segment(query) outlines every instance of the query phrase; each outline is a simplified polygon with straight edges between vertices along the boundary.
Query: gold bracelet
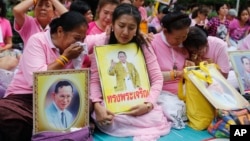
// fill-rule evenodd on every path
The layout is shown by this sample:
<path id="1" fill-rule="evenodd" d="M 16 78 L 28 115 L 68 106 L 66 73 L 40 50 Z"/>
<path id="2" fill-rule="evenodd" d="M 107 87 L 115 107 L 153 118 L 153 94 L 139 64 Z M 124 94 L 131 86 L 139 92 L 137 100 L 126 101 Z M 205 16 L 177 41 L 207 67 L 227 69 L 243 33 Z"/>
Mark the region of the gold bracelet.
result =
<path id="1" fill-rule="evenodd" d="M 170 76 L 171 80 L 172 80 L 176 79 L 174 77 L 174 71 L 172 71 L 174 70 L 170 71 Z"/>
<path id="2" fill-rule="evenodd" d="M 62 55 L 60 56 L 64 61 L 65 59 L 65 63 L 66 61 L 68 64 L 69 60 L 66 56 Z"/>
<path id="3" fill-rule="evenodd" d="M 63 62 L 64 65 L 68 63 L 69 62 L 65 62 L 67 61 L 62 58 L 60 56 L 58 59 Z"/>
<path id="4" fill-rule="evenodd" d="M 57 62 L 63 66 L 65 66 L 65 65 L 60 59 L 56 59 Z"/>

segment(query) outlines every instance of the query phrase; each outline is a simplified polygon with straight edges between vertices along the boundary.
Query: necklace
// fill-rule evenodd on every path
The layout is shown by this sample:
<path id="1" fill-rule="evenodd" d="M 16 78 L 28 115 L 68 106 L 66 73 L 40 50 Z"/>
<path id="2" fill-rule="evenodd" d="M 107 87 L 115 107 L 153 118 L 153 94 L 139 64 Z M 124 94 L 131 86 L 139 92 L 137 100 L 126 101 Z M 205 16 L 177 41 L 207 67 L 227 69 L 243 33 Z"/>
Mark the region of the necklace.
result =
<path id="1" fill-rule="evenodd" d="M 177 70 L 178 69 L 175 56 L 174 52 L 172 47 L 169 48 L 171 48 L 171 52 L 173 64 L 173 70 Z"/>
<path id="2" fill-rule="evenodd" d="M 178 69 L 175 56 L 174 51 L 172 46 L 171 48 L 171 45 L 167 42 L 166 37 L 163 33 L 163 31 L 161 35 L 162 35 L 162 40 L 166 43 L 167 47 L 171 49 L 171 52 L 173 64 L 173 70 L 177 70 Z"/>

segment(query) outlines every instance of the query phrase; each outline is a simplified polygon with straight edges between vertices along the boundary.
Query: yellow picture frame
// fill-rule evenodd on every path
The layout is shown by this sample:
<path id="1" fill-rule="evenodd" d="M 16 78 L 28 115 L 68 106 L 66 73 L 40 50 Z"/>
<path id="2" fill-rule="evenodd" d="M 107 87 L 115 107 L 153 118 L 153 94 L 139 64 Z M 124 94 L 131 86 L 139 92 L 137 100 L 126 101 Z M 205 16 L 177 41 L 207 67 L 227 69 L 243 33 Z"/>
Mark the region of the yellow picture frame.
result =
<path id="1" fill-rule="evenodd" d="M 243 61 L 245 57 L 250 59 L 250 51 L 230 51 L 229 53 L 229 57 L 234 71 L 238 81 L 240 92 L 240 93 L 244 95 L 245 94 L 250 94 L 250 78 L 247 74 L 245 75 L 243 62 L 241 61 Z M 245 80 L 247 81 L 244 81 Z"/>
<path id="2" fill-rule="evenodd" d="M 120 44 L 115 44 L 99 46 L 96 46 L 94 51 L 96 58 L 102 91 L 106 108 L 112 112 L 118 114 L 125 113 L 133 106 L 144 103 L 149 94 L 150 86 L 148 74 L 144 56 L 142 50 L 134 43 L 124 45 Z M 124 54 L 126 58 L 126 63 L 122 63 L 119 59 L 119 55 L 120 53 Z M 112 61 L 116 64 L 112 70 L 110 68 Z M 125 79 L 129 79 L 131 85 L 128 84 Z M 124 77 L 125 73 L 129 78 Z M 132 90 L 129 88 L 134 87 Z"/>
<path id="3" fill-rule="evenodd" d="M 34 72 L 33 75 L 34 80 L 33 93 L 33 134 L 46 131 L 70 132 L 71 131 L 78 128 L 82 128 L 85 126 L 89 125 L 89 69 L 79 69 L 77 70 L 70 69 L 66 70 L 58 70 L 48 71 Z M 57 112 L 52 115 L 53 121 L 49 116 L 48 108 L 49 106 L 57 103 L 53 96 L 55 90 L 59 82 L 67 82 L 71 84 L 73 94 L 70 103 L 65 111 L 67 110 L 71 113 L 72 117 L 70 117 L 72 122 L 68 123 L 67 127 L 61 129 L 57 123 L 60 120 L 56 120 L 57 115 L 58 116 Z M 60 109 L 58 105 L 56 109 Z M 66 105 L 66 102 L 62 104 Z M 67 98 L 63 97 L 67 100 Z M 69 120 L 64 120 L 67 121 Z"/>
<path id="4" fill-rule="evenodd" d="M 188 77 L 210 103 L 217 109 L 229 110 L 236 109 L 240 109 L 249 106 L 249 102 L 230 84 L 227 81 L 222 75 L 217 68 L 218 67 L 214 64 L 207 64 L 206 67 L 209 72 L 209 74 L 205 73 L 198 68 L 200 67 L 188 67 L 187 66 L 186 71 L 190 71 L 195 70 L 200 71 L 200 74 L 206 74 L 203 76 L 210 75 L 211 77 L 211 83 L 209 84 L 203 80 L 197 77 L 198 76 L 194 73 L 188 73 Z"/>

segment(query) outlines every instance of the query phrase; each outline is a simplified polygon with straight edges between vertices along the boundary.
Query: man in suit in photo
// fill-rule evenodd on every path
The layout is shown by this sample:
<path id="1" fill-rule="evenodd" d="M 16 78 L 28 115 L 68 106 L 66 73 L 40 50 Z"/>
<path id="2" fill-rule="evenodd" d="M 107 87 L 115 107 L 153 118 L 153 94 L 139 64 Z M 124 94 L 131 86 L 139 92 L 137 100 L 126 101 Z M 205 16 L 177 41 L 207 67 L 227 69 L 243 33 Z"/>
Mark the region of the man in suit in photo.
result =
<path id="1" fill-rule="evenodd" d="M 246 56 L 242 56 L 241 58 L 241 62 L 243 66 L 243 71 L 241 75 L 242 81 L 243 81 L 243 85 L 245 92 L 246 90 L 249 91 L 250 89 L 250 59 Z"/>
<path id="2" fill-rule="evenodd" d="M 60 81 L 56 84 L 55 89 L 56 90 L 52 93 L 52 97 L 53 101 L 46 109 L 46 114 L 48 122 L 52 128 L 60 130 L 66 129 L 66 128 L 70 127 L 74 119 L 72 114 L 67 108 L 70 104 L 74 94 L 73 93 L 73 86 L 67 81 Z"/>
<path id="3" fill-rule="evenodd" d="M 116 76 L 116 81 L 117 85 L 115 87 L 115 91 L 133 91 L 138 87 L 140 87 L 140 80 L 138 72 L 135 67 L 132 63 L 127 62 L 127 57 L 125 52 L 124 51 L 120 51 L 119 50 L 118 55 L 119 62 L 117 63 L 112 60 L 111 61 L 111 65 L 109 71 L 109 75 L 114 76 Z"/>

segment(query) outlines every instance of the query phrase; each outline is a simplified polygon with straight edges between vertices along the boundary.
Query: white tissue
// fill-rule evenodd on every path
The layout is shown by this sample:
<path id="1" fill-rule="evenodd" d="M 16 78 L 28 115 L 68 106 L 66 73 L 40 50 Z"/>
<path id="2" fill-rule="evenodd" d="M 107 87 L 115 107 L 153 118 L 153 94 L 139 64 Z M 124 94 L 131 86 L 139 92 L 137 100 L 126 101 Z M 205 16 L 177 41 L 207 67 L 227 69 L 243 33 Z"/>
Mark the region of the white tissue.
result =
<path id="1" fill-rule="evenodd" d="M 76 58 L 72 60 L 73 65 L 75 69 L 81 69 L 82 67 L 82 65 L 84 61 L 84 56 L 88 54 L 88 48 L 86 43 L 78 42 L 77 41 L 78 44 L 84 48 L 84 49 L 80 55 Z"/>

